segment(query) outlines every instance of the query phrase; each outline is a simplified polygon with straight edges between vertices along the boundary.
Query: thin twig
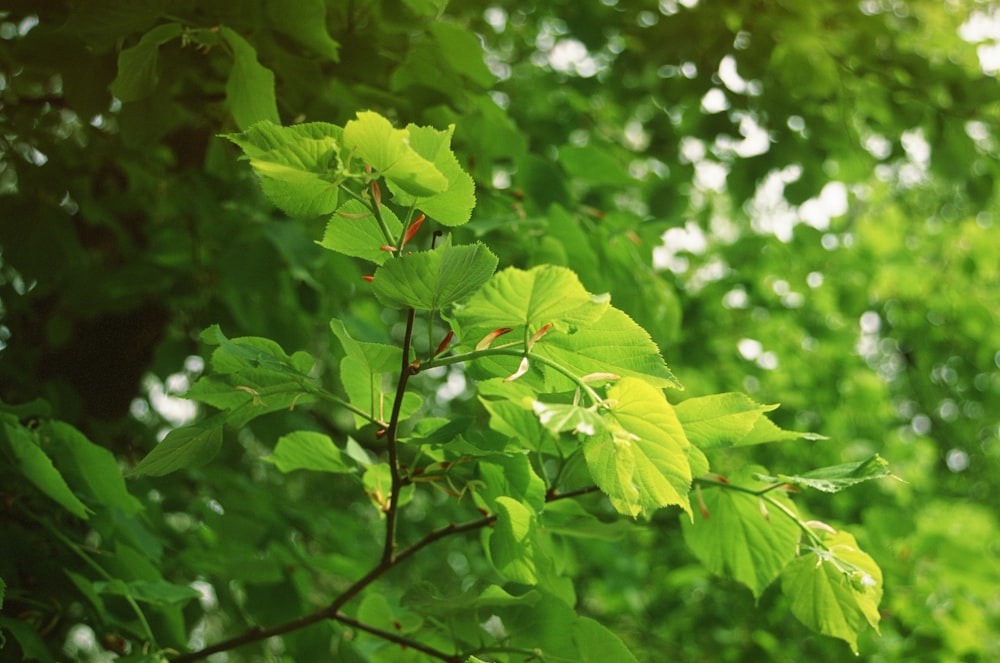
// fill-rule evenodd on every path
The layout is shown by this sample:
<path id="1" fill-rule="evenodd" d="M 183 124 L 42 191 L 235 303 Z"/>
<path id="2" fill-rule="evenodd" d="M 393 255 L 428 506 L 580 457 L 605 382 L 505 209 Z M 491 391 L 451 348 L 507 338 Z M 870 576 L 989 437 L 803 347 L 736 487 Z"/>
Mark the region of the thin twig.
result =
<path id="1" fill-rule="evenodd" d="M 341 613 L 337 613 L 332 619 L 342 623 L 377 636 L 388 641 L 395 642 L 403 647 L 419 651 L 447 663 L 460 663 L 462 659 L 456 654 L 449 654 L 422 644 L 404 636 L 369 625 Z"/>

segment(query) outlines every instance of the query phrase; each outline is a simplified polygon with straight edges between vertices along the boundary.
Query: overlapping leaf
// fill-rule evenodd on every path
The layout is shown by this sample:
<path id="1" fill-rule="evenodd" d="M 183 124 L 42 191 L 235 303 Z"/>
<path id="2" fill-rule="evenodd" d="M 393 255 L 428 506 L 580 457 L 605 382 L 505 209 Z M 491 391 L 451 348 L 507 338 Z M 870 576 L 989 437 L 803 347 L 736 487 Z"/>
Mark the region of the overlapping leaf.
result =
<path id="1" fill-rule="evenodd" d="M 369 208 L 358 200 L 349 200 L 339 208 L 329 221 L 320 245 L 325 248 L 351 256 L 365 259 L 380 265 L 389 260 L 392 254 L 382 248 L 398 238 L 403 225 L 389 207 L 381 208 L 381 216 L 391 236 L 387 238 L 382 228 Z"/>
<path id="2" fill-rule="evenodd" d="M 658 508 L 676 504 L 691 515 L 688 495 L 692 478 L 687 452 L 690 445 L 672 407 L 666 400 L 661 391 L 636 378 L 625 378 L 608 390 L 608 400 L 611 404 L 605 432 L 586 439 L 583 447 L 587 465 L 597 485 L 606 493 L 617 510 L 629 516 L 649 515 Z"/>
<path id="3" fill-rule="evenodd" d="M 676 411 L 691 442 L 704 450 L 746 445 L 799 437 L 818 438 L 807 434 L 783 431 L 765 418 L 765 413 L 775 410 L 779 405 L 764 405 L 756 403 L 743 393 L 724 393 L 685 400 L 676 406 Z"/>
<path id="4" fill-rule="evenodd" d="M 219 414 L 193 425 L 174 429 L 146 455 L 130 473 L 134 476 L 148 475 L 153 476 L 161 476 L 184 468 L 197 467 L 205 464 L 216 455 L 222 443 L 225 415 Z"/>
<path id="5" fill-rule="evenodd" d="M 413 196 L 424 197 L 440 194 L 448 189 L 449 180 L 432 161 L 437 154 L 420 154 L 411 144 L 408 129 L 395 129 L 386 118 L 372 111 L 358 112 L 356 119 L 345 124 L 343 136 L 344 144 L 374 170 L 376 174 L 386 178 L 390 184 Z"/>
<path id="6" fill-rule="evenodd" d="M 317 122 L 284 127 L 268 122 L 253 124 L 241 134 L 228 134 L 223 136 L 243 149 L 261 180 L 261 186 L 270 200 L 289 216 L 308 217 L 329 214 L 337 208 L 339 200 L 338 182 L 344 168 L 341 158 L 343 130 L 335 125 Z"/>
<path id="7" fill-rule="evenodd" d="M 455 316 L 458 328 L 456 332 L 466 346 L 474 346 L 486 335 L 498 328 L 509 327 L 513 329 L 510 339 L 526 338 L 525 333 L 533 334 L 546 324 L 551 324 L 554 331 L 568 332 L 596 322 L 610 306 L 608 295 L 593 296 L 584 289 L 575 273 L 565 268 L 547 265 L 527 270 L 508 268 L 496 274 Z"/>
<path id="8" fill-rule="evenodd" d="M 498 260 L 482 243 L 472 245 L 443 246 L 433 250 L 405 255 L 384 264 L 375 272 L 373 284 L 375 295 L 383 305 L 394 308 L 410 308 L 435 311 L 470 295 L 488 281 L 495 270 Z"/>
<path id="9" fill-rule="evenodd" d="M 118 71 L 116 77 L 110 86 L 111 93 L 123 102 L 137 101 L 150 95 L 157 86 L 159 79 L 158 57 L 160 46 L 173 39 L 180 37 L 182 33 L 182 26 L 178 23 L 172 22 L 157 26 L 146 33 L 136 45 L 122 50 L 118 57 Z"/>
<path id="10" fill-rule="evenodd" d="M 420 127 L 410 124 L 406 129 L 409 133 L 409 144 L 420 154 L 430 160 L 441 174 L 447 179 L 448 185 L 445 190 L 431 195 L 419 196 L 411 193 L 405 188 L 397 184 L 394 179 L 388 179 L 389 185 L 396 197 L 396 203 L 405 206 L 415 206 L 441 224 L 449 226 L 457 226 L 467 222 L 475 205 L 475 186 L 473 180 L 462 168 L 450 145 L 451 138 L 454 131 L 454 124 L 445 131 L 437 130 L 431 127 Z"/>

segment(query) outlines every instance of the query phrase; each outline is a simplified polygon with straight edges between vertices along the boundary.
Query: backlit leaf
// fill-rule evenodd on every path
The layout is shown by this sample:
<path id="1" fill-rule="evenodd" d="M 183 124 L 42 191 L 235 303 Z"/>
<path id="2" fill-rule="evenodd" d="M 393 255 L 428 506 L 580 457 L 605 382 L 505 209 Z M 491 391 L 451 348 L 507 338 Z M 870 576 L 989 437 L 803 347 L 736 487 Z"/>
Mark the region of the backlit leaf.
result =
<path id="1" fill-rule="evenodd" d="M 690 445 L 672 407 L 666 400 L 661 391 L 636 378 L 625 378 L 608 390 L 608 401 L 611 405 L 605 432 L 586 439 L 584 443 L 585 460 L 595 481 L 619 512 L 630 516 L 649 515 L 658 508 L 676 504 L 691 515 L 688 494 L 692 480 L 687 451 Z"/>
<path id="2" fill-rule="evenodd" d="M 443 225 L 456 226 L 467 222 L 475 205 L 475 186 L 471 177 L 463 170 L 450 146 L 454 125 L 450 126 L 447 131 L 440 131 L 430 127 L 419 127 L 415 125 L 408 125 L 409 143 L 420 155 L 432 162 L 437 169 L 448 180 L 447 188 L 441 192 L 421 197 L 410 193 L 404 187 L 397 185 L 393 179 L 389 180 L 390 187 L 396 195 L 396 203 L 405 206 L 414 206 Z"/>
<path id="3" fill-rule="evenodd" d="M 489 549 L 492 562 L 497 571 L 508 581 L 531 585 L 537 584 L 535 555 L 537 547 L 533 540 L 534 526 L 534 514 L 519 501 L 508 497 L 500 497 L 496 499 L 497 513 L 497 521 L 489 536 Z"/>
<path id="4" fill-rule="evenodd" d="M 344 128 L 344 143 L 350 149 L 379 175 L 384 177 L 400 189 L 414 196 L 432 196 L 448 189 L 448 178 L 441 173 L 430 159 L 418 153 L 410 144 L 409 130 L 394 128 L 386 118 L 372 111 L 365 111 L 357 113 L 357 119 L 349 121 Z"/>
<path id="5" fill-rule="evenodd" d="M 890 470 L 888 461 L 877 454 L 864 461 L 837 465 L 818 469 L 806 472 L 801 475 L 791 475 L 779 474 L 773 477 L 764 475 L 758 477 L 763 481 L 775 483 L 787 483 L 803 487 L 816 489 L 824 492 L 833 493 L 869 480 L 889 477 L 893 476 Z"/>

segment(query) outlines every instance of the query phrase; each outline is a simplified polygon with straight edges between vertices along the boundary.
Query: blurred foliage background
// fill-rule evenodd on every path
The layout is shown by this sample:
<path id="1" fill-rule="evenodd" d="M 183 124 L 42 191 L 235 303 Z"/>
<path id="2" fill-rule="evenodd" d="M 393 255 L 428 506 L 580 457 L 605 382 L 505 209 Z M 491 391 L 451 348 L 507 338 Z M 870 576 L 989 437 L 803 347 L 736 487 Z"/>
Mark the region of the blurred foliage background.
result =
<path id="1" fill-rule="evenodd" d="M 238 60 L 218 36 L 220 25 L 241 34 L 274 77 L 281 120 L 343 122 L 368 107 L 404 123 L 456 125 L 455 145 L 477 182 L 478 208 L 459 236 L 486 241 L 504 265 L 566 264 L 650 331 L 686 390 L 672 399 L 735 390 L 783 407 L 773 414 L 782 427 L 824 433 L 830 440 L 779 444 L 711 458 L 718 472 L 753 462 L 791 473 L 882 454 L 902 481 L 873 482 L 832 498 L 803 497 L 803 508 L 832 524 L 848 523 L 885 572 L 882 634 L 862 638 L 862 659 L 873 661 L 987 661 L 1000 659 L 1000 277 L 997 178 L 1000 173 L 1000 9 L 992 2 L 968 0 L 646 1 L 249 0 L 5 1 L 0 8 L 0 397 L 23 421 L 53 417 L 70 423 L 130 467 L 170 428 L 198 416 L 197 407 L 175 398 L 204 369 L 198 331 L 218 322 L 230 337 L 255 334 L 324 358 L 330 376 L 339 357 L 326 323 L 334 315 L 387 340 L 400 326 L 366 294 L 361 265 L 319 248 L 324 219 L 287 219 L 265 202 L 246 166 L 217 134 L 240 129 L 237 103 L 226 90 Z M 86 593 L 78 546 L 100 548 L 117 576 L 197 584 L 202 600 L 161 606 L 155 627 L 179 647 L 246 627 L 295 617 L 365 570 L 364 556 L 378 549 L 376 517 L 361 499 L 307 476 L 282 476 L 258 460 L 291 426 L 314 427 L 343 437 L 352 425 L 339 414 L 305 408 L 261 418 L 226 441 L 219 459 L 181 479 L 129 481 L 142 509 L 99 508 L 87 523 L 67 518 L 0 466 L 0 575 L 7 583 L 1 628 L 31 627 L 39 660 L 100 660 L 133 633 L 126 607 Z M 587 541 L 574 560 L 581 610 L 618 631 L 642 660 L 843 660 L 846 649 L 799 626 L 774 588 L 755 607 L 749 591 L 706 574 L 683 546 L 675 513 L 664 513 L 615 542 Z M 185 25 L 182 37 L 153 51 L 146 85 L 117 79 L 119 53 L 168 20 Z M 414 576 L 436 571 L 460 587 L 483 563 L 456 539 L 413 567 Z M 328 648 L 329 633 L 313 629 L 229 660 L 278 660 Z M 473 411 L 463 373 L 456 368 L 432 405 L 435 413 L 454 417 Z M 418 493 L 403 530 L 434 516 L 435 497 Z M 362 660 L 367 644 L 342 642 L 338 660 Z M 17 657 L 11 637 L 0 657 Z M 56 464 L 72 478 L 71 459 Z"/>

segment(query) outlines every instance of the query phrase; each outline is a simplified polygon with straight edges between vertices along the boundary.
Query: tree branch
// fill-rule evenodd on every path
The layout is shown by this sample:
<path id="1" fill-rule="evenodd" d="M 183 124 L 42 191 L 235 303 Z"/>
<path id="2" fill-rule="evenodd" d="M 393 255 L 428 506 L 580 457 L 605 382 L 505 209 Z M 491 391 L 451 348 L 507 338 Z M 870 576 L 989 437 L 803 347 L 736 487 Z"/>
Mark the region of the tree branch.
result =
<path id="1" fill-rule="evenodd" d="M 322 621 L 334 620 L 346 623 L 339 613 L 343 606 L 387 572 L 432 543 L 453 535 L 477 530 L 492 525 L 496 520 L 496 516 L 488 516 L 458 525 L 450 523 L 427 534 L 421 539 L 389 559 L 380 563 L 336 598 L 331 604 L 315 612 L 269 628 L 255 627 L 241 635 L 194 652 L 180 655 L 171 659 L 172 663 L 189 663 L 203 659 L 215 653 L 227 651 L 272 637 L 298 630 Z M 545 497 L 547 503 L 598 491 L 597 486 L 589 486 L 559 494 L 551 493 Z M 461 659 L 441 659 L 448 661 Z"/>
<path id="2" fill-rule="evenodd" d="M 386 528 L 385 541 L 381 560 L 381 564 L 391 564 L 395 544 L 396 524 L 398 512 L 398 506 L 402 483 L 398 462 L 397 435 L 400 413 L 408 379 L 414 370 L 409 358 L 410 354 L 415 315 L 415 311 L 411 308 L 407 312 L 407 318 L 402 349 L 402 363 L 388 428 L 385 435 L 388 448 L 391 477 L 391 492 L 386 510 Z"/>
<path id="3" fill-rule="evenodd" d="M 401 635 L 366 624 L 341 613 L 337 613 L 332 619 L 342 623 L 377 636 L 381 638 L 401 645 L 404 649 L 408 648 L 416 650 L 447 663 L 461 663 L 460 655 L 446 653 L 427 646 Z"/>

